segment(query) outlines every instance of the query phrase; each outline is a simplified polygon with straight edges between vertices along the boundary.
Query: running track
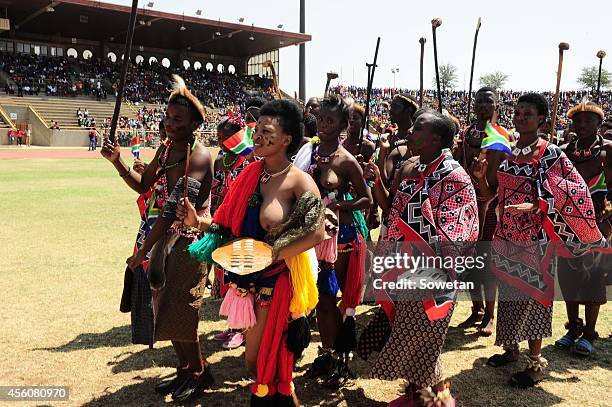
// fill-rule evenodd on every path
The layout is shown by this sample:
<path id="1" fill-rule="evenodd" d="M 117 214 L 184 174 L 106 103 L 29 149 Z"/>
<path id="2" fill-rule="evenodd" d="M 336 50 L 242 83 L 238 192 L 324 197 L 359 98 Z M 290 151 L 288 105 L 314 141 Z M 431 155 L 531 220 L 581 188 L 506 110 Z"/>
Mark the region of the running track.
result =
<path id="1" fill-rule="evenodd" d="M 66 148 L 22 147 L 11 147 L 5 146 L 0 149 L 0 160 L 5 159 L 50 159 L 73 158 L 92 158 L 103 159 L 100 153 L 100 149 L 93 151 L 89 151 L 85 148 Z M 154 157 L 155 153 L 154 149 L 145 148 L 140 150 L 141 154 L 141 158 L 150 159 Z M 131 148 L 121 148 L 123 158 L 131 158 Z"/>

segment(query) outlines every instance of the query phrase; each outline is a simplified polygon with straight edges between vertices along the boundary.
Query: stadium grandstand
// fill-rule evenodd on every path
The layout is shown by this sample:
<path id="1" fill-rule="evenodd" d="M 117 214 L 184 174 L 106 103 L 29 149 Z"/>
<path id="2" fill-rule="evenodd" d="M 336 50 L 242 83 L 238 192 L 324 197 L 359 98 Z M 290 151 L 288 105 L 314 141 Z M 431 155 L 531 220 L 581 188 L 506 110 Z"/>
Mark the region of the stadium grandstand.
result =
<path id="1" fill-rule="evenodd" d="M 130 7 L 89 0 L 38 0 L 20 1 L 0 0 L 0 41 L 0 144 L 8 144 L 7 132 L 12 129 L 31 130 L 32 144 L 46 146 L 87 146 L 89 129 L 96 128 L 101 135 L 108 126 L 113 113 L 130 11 Z M 122 107 L 119 134 L 136 131 L 155 133 L 162 114 L 172 74 L 181 75 L 207 108 L 207 122 L 201 130 L 205 134 L 209 132 L 219 115 L 229 108 L 237 109 L 249 96 L 268 96 L 271 83 L 269 69 L 263 67 L 263 62 L 270 60 L 280 78 L 279 48 L 310 42 L 310 35 L 175 14 L 154 10 L 154 2 L 147 2 L 139 9 Z"/>

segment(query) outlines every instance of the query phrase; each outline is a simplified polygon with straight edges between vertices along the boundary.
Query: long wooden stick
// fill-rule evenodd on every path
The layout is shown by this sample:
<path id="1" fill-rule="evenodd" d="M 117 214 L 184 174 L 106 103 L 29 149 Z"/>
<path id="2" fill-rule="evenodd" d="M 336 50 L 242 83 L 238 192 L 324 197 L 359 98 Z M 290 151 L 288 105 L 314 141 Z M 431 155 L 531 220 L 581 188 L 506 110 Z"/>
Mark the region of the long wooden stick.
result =
<path id="1" fill-rule="evenodd" d="M 329 72 L 328 71 L 327 76 L 326 84 L 324 92 L 324 97 L 327 97 L 328 95 L 329 87 L 331 80 L 338 78 L 338 74 L 334 72 Z"/>
<path id="2" fill-rule="evenodd" d="M 116 100 L 109 136 L 110 141 L 114 143 L 115 141 L 115 134 L 119 118 L 123 95 L 126 77 L 131 53 L 131 49 L 135 26 L 138 4 L 138 0 L 133 0 L 126 39 L 124 49 L 122 67 L 119 86 L 117 92 Z"/>
<path id="3" fill-rule="evenodd" d="M 276 95 L 276 96 L 279 100 L 282 99 L 282 93 L 279 87 L 279 85 L 276 71 L 274 65 L 271 60 L 267 60 L 263 62 L 263 67 L 265 67 L 269 68 L 272 74 L 273 80 L 273 91 Z"/>
<path id="4" fill-rule="evenodd" d="M 434 55 L 435 69 L 437 89 L 438 99 L 438 109 L 441 114 L 443 108 L 442 103 L 442 98 L 440 82 L 438 62 L 437 49 L 437 44 L 436 29 L 442 24 L 442 20 L 438 18 L 434 18 L 431 23 L 432 25 L 433 41 Z"/>
<path id="5" fill-rule="evenodd" d="M 596 55 L 599 59 L 599 70 L 598 74 L 597 93 L 597 102 L 599 105 L 600 101 L 600 92 L 601 84 L 602 70 L 602 66 L 603 58 L 605 58 L 606 54 L 606 52 L 602 50 L 599 50 Z"/>
<path id="6" fill-rule="evenodd" d="M 423 108 L 422 107 L 423 105 L 423 101 L 424 79 L 424 57 L 426 38 L 422 37 L 419 39 L 420 47 L 420 80 L 419 103 L 419 107 Z"/>
<path id="7" fill-rule="evenodd" d="M 477 43 L 479 32 L 481 25 L 481 19 L 479 16 L 476 31 L 474 37 L 473 50 L 471 66 L 470 80 L 469 85 L 468 100 L 467 113 L 466 122 L 469 126 L 470 120 L 471 107 L 472 97 L 472 91 L 475 62 L 476 55 Z"/>
<path id="8" fill-rule="evenodd" d="M 373 64 L 367 64 L 368 67 L 371 67 L 371 73 L 368 69 L 368 84 L 366 96 L 366 102 L 364 120 L 360 134 L 359 138 L 358 149 L 360 152 L 365 130 L 367 127 L 369 118 L 370 104 L 371 94 L 377 61 L 378 54 L 380 42 L 380 37 L 378 37 L 375 52 Z"/>
<path id="9" fill-rule="evenodd" d="M 552 116 L 551 125 L 551 130 L 550 139 L 554 141 L 556 125 L 557 112 L 559 101 L 560 85 L 562 72 L 563 62 L 563 55 L 564 51 L 569 50 L 570 47 L 568 43 L 563 42 L 559 44 L 559 60 L 558 64 L 557 77 L 556 90 L 554 99 Z"/>

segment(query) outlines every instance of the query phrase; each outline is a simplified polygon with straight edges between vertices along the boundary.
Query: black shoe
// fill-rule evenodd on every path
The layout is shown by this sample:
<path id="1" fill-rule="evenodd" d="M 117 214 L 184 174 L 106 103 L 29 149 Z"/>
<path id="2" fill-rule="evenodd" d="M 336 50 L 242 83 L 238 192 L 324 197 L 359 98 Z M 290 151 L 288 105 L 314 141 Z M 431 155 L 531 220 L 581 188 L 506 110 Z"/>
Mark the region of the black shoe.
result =
<path id="1" fill-rule="evenodd" d="M 209 365 L 199 376 L 190 375 L 187 379 L 172 395 L 173 401 L 183 402 L 195 399 L 201 395 L 204 389 L 211 387 L 214 382 L 214 379 L 211 373 Z"/>
<path id="2" fill-rule="evenodd" d="M 160 383 L 155 386 L 155 391 L 160 394 L 165 395 L 173 393 L 183 385 L 189 376 L 188 372 L 184 370 L 178 370 L 175 378 L 171 380 L 167 380 Z"/>
<path id="3" fill-rule="evenodd" d="M 353 373 L 348 366 L 347 361 L 343 360 L 339 360 L 333 373 L 332 373 L 327 377 L 323 379 L 322 385 L 327 388 L 335 390 L 339 389 L 347 385 L 350 380 L 354 380 L 356 377 Z"/>
<path id="4" fill-rule="evenodd" d="M 305 379 L 311 380 L 322 377 L 326 377 L 332 373 L 335 369 L 336 365 L 336 361 L 334 357 L 331 352 L 325 351 L 320 351 L 321 353 L 313 362 L 307 371 L 305 375 Z"/>

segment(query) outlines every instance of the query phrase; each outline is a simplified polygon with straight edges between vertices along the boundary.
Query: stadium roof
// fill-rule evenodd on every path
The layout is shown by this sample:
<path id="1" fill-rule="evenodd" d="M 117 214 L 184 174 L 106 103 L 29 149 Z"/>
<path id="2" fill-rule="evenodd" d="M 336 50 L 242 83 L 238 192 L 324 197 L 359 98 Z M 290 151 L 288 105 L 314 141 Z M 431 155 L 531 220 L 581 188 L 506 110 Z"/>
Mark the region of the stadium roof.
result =
<path id="1" fill-rule="evenodd" d="M 180 50 L 238 57 L 245 57 L 259 54 L 312 40 L 310 35 L 263 28 L 247 25 L 167 13 L 144 7 L 150 1 L 140 0 L 133 44 L 137 46 Z M 18 35 L 20 32 L 40 35 L 64 37 L 111 43 L 124 43 L 130 14 L 130 7 L 89 0 L 0 0 L 0 7 L 6 7 L 11 24 Z"/>

